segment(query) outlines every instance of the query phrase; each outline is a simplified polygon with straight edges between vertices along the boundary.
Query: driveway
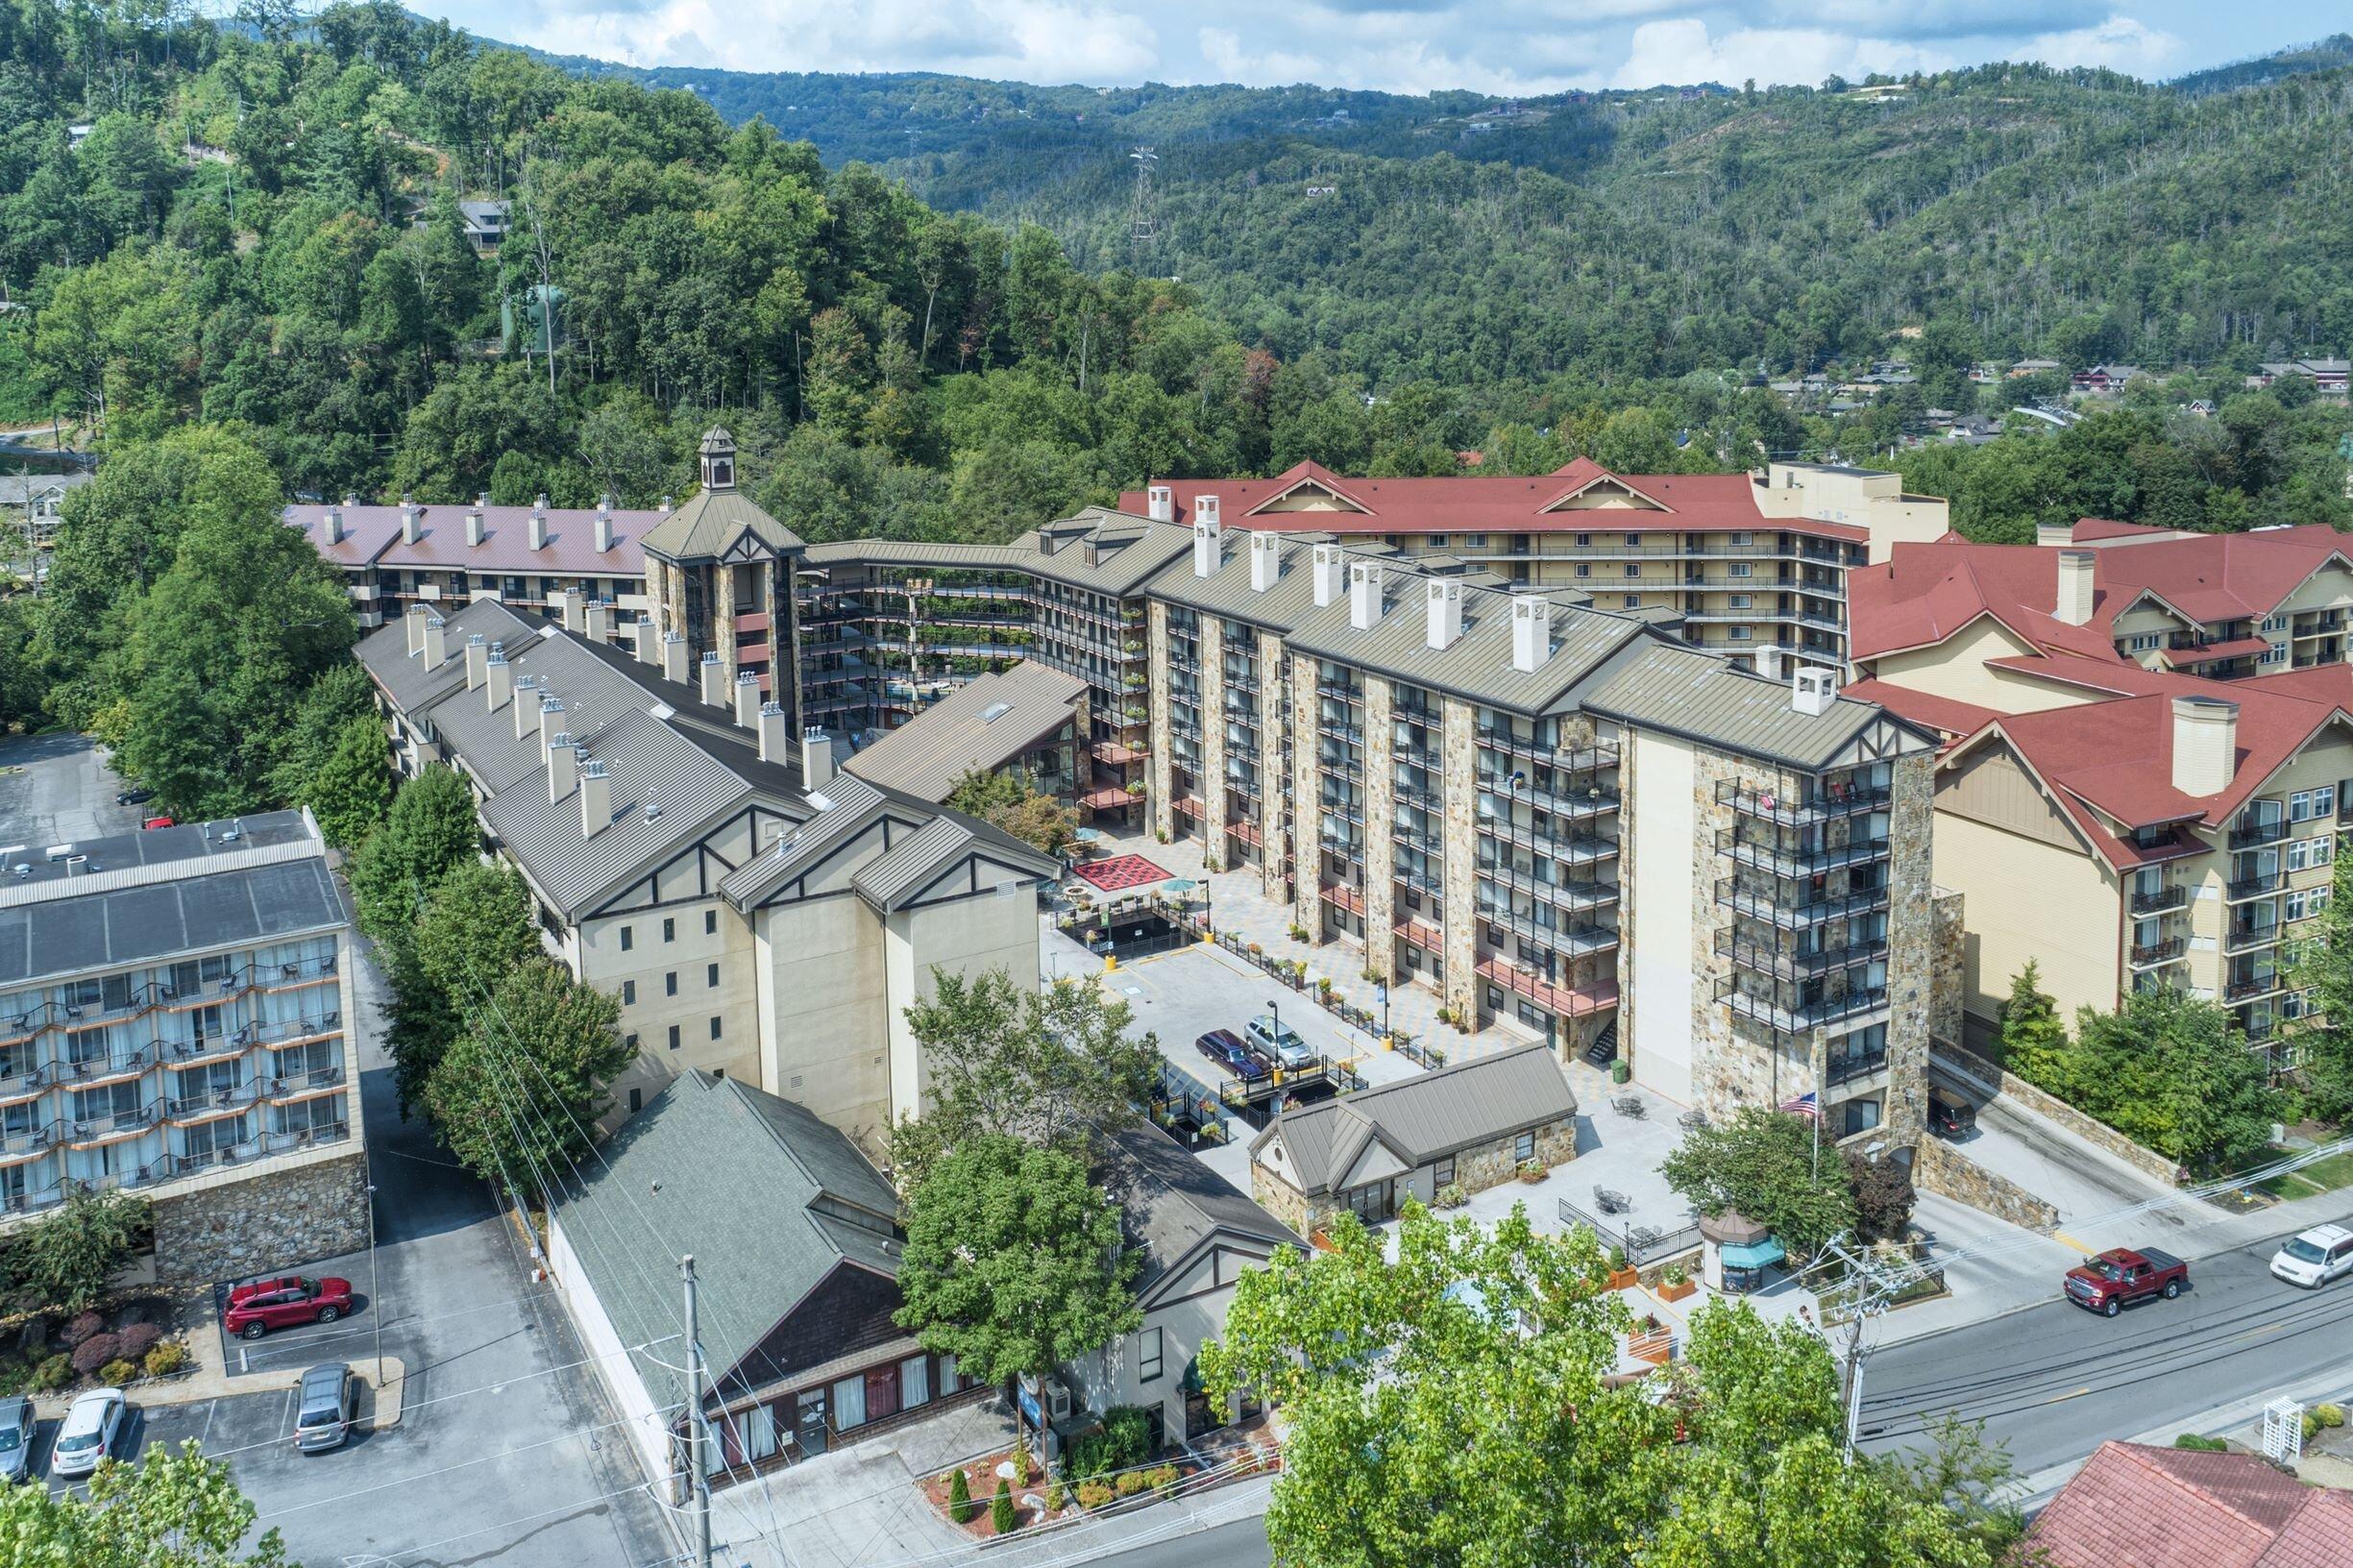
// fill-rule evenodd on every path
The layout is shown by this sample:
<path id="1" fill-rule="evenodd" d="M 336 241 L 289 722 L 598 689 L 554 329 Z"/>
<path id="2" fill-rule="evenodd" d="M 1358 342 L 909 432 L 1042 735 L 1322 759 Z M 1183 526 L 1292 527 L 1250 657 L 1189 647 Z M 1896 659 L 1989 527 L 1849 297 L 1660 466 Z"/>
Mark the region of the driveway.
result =
<path id="1" fill-rule="evenodd" d="M 2144 1243 L 2179 1251 L 2183 1233 L 2198 1215 L 2187 1205 L 2114 1220 L 2100 1218 L 2171 1194 L 2174 1190 L 2007 1097 L 1998 1097 L 1980 1108 L 1974 1134 L 1953 1145 L 1967 1158 L 2053 1204 L 2060 1215 L 2059 1233 L 2087 1250 Z M 2096 1232 L 2091 1235 L 2070 1233 L 2073 1225 Z"/>
<path id="2" fill-rule="evenodd" d="M 0 737 L 0 849 L 19 847 L 38 852 L 57 845 L 137 830 L 148 813 L 145 807 L 118 806 L 113 798 L 125 786 L 94 741 L 78 733 Z"/>

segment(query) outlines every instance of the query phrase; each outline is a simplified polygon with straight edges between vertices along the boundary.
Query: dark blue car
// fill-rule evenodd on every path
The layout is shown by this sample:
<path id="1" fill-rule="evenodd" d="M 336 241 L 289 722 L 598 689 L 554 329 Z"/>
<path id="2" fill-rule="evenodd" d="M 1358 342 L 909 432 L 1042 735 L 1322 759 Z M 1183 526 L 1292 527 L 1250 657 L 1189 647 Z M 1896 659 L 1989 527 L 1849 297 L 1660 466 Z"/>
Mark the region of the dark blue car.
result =
<path id="1" fill-rule="evenodd" d="M 1267 1077 L 1269 1068 L 1233 1032 L 1220 1029 L 1205 1034 L 1196 1041 L 1197 1048 L 1222 1070 L 1246 1082 Z"/>

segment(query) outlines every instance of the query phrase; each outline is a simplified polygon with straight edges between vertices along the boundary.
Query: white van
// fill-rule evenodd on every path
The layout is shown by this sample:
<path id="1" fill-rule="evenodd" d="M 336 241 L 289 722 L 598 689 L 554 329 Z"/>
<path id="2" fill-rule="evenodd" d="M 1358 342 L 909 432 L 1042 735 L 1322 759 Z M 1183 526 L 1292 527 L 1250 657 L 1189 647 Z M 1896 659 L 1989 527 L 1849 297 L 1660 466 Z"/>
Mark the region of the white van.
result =
<path id="1" fill-rule="evenodd" d="M 2270 1272 L 2281 1280 L 2308 1288 L 2316 1288 L 2353 1272 L 2353 1230 L 2333 1223 L 2307 1230 L 2284 1244 L 2271 1260 Z"/>

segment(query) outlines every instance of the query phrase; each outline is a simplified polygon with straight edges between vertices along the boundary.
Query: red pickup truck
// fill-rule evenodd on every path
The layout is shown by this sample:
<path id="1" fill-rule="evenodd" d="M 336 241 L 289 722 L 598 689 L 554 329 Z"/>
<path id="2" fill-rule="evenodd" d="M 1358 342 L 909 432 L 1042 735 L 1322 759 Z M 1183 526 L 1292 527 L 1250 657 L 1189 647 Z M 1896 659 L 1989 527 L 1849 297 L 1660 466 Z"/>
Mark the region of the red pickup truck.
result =
<path id="1" fill-rule="evenodd" d="M 2156 1250 L 2113 1249 L 2096 1255 L 2068 1273 L 2063 1284 L 2066 1296 L 2074 1303 L 2113 1318 L 2126 1303 L 2158 1295 L 2169 1300 L 2177 1297 L 2188 1283 L 2188 1267 L 2182 1261 Z"/>

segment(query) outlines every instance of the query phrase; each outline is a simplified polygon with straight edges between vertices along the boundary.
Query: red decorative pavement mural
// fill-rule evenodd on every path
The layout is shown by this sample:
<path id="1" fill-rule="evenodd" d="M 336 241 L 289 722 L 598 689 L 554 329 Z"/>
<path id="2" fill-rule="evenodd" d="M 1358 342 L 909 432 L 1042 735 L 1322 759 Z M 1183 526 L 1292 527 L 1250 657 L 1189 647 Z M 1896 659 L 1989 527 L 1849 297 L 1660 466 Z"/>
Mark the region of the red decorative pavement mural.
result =
<path id="1" fill-rule="evenodd" d="M 1080 864 L 1073 869 L 1077 875 L 1103 892 L 1114 893 L 1131 890 L 1170 879 L 1171 873 L 1140 855 L 1126 854 L 1096 862 Z"/>

